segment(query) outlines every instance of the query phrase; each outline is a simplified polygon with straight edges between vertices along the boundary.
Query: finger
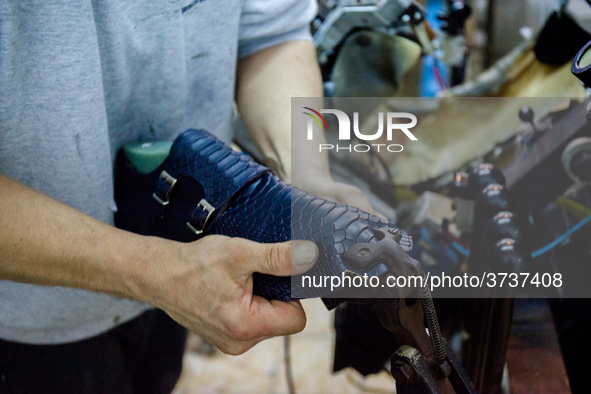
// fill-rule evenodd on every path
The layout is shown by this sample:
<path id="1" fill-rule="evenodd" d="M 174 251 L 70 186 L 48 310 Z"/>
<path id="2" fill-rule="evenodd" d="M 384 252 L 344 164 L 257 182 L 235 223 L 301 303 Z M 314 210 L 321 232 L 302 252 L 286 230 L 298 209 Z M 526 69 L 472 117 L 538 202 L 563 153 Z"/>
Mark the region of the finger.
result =
<path id="1" fill-rule="evenodd" d="M 376 211 L 373 214 L 377 216 L 381 219 L 385 221 L 386 221 L 390 222 L 389 221 L 384 215 Z"/>
<path id="2" fill-rule="evenodd" d="M 246 341 L 241 341 L 229 340 L 225 342 L 215 345 L 222 353 L 236 356 L 244 353 L 262 341 L 268 338 L 260 337 L 255 339 Z"/>
<path id="3" fill-rule="evenodd" d="M 299 241 L 295 241 L 272 244 L 258 244 L 255 255 L 251 256 L 251 266 L 252 272 L 256 272 L 278 276 L 285 276 L 296 275 L 308 271 L 316 263 L 319 253 L 317 246 L 313 242 L 307 241 Z"/>
<path id="4" fill-rule="evenodd" d="M 297 275 L 305 272 L 311 269 L 316 263 L 319 256 L 319 251 L 317 245 L 313 242 L 300 240 L 291 241 L 290 275 Z"/>
<path id="5" fill-rule="evenodd" d="M 345 201 L 347 205 L 350 205 L 358 208 L 373 215 L 377 215 L 377 212 L 373 208 L 370 203 L 364 195 L 359 195 L 353 194 L 355 195 L 341 195 L 341 199 Z"/>
<path id="6" fill-rule="evenodd" d="M 376 214 L 371 205 L 369 201 L 364 194 L 359 188 L 346 184 L 340 183 L 336 183 L 336 195 L 338 202 L 353 206 L 372 214 Z"/>
<path id="7" fill-rule="evenodd" d="M 374 210 L 371 204 L 367 198 L 363 195 L 353 197 L 348 199 L 350 200 L 346 204 L 357 207 L 362 210 L 373 215 L 377 216 L 382 219 L 387 221 L 388 220 L 385 216 L 378 212 Z"/>
<path id="8" fill-rule="evenodd" d="M 306 318 L 304 310 L 299 301 L 285 302 L 275 300 L 270 301 L 258 296 L 254 296 L 252 300 L 251 310 L 257 311 L 249 316 L 252 322 L 252 334 L 256 337 L 269 337 L 289 335 L 300 332 L 305 328 L 306 322 Z"/>
<path id="9" fill-rule="evenodd" d="M 363 194 L 359 195 L 353 195 L 353 196 L 346 194 L 342 194 L 338 197 L 340 201 L 348 205 L 356 207 L 364 211 L 373 215 L 377 216 L 382 219 L 388 221 L 386 217 L 380 213 L 374 210 L 371 204 L 367 198 Z"/>

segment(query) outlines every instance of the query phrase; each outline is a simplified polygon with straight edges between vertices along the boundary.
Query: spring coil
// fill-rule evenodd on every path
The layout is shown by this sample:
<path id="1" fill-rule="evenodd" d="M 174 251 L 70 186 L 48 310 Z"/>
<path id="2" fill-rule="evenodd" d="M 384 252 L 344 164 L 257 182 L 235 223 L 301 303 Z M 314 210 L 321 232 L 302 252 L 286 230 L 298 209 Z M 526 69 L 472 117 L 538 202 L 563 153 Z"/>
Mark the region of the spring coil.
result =
<path id="1" fill-rule="evenodd" d="M 432 345 L 437 359 L 440 364 L 444 362 L 446 358 L 444 346 L 443 345 L 441 332 L 431 293 L 428 287 L 418 288 L 418 291 L 426 318 Z"/>

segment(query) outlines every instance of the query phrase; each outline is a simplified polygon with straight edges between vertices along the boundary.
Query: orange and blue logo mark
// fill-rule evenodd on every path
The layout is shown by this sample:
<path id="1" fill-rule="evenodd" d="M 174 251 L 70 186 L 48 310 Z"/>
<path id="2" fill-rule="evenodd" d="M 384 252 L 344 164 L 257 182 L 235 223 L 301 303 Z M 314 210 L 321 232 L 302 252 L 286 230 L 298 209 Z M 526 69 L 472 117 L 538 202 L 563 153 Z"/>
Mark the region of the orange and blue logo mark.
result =
<path id="1" fill-rule="evenodd" d="M 308 110 L 314 113 L 316 116 L 308 112 L 302 112 L 302 113 L 307 115 L 314 119 L 316 121 L 322 131 L 323 126 L 321 125 L 324 124 L 325 131 L 329 131 L 328 130 L 327 124 L 323 116 L 317 111 L 311 108 L 307 107 L 301 107 Z M 322 120 L 322 123 L 319 121 Z"/>

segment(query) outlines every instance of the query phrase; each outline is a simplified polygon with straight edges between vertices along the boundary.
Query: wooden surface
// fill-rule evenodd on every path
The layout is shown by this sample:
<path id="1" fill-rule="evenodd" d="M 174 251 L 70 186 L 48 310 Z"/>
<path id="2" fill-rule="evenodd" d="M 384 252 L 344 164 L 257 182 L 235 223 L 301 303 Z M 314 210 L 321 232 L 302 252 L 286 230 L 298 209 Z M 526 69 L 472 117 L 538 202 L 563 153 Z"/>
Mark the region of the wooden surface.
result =
<path id="1" fill-rule="evenodd" d="M 543 393 L 564 394 L 571 393 L 564 364 L 561 356 L 556 332 L 547 302 L 542 299 L 529 300 L 525 299 L 518 299 L 516 301 L 507 357 L 511 394 L 534 394 Z"/>

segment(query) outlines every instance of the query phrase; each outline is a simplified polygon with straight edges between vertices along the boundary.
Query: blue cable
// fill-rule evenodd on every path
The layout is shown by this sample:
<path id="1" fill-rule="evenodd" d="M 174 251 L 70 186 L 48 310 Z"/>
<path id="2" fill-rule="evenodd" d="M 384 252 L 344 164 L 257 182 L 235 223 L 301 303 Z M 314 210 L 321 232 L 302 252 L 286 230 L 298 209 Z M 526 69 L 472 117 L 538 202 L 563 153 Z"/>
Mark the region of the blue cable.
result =
<path id="1" fill-rule="evenodd" d="M 558 245 L 571 235 L 582 227 L 591 220 L 591 215 L 590 215 L 580 221 L 579 222 L 553 241 L 545 246 L 531 253 L 533 258 L 537 257 L 545 253 Z"/>
<path id="2" fill-rule="evenodd" d="M 567 238 L 582 227 L 591 220 L 591 214 L 580 221 L 575 225 L 568 230 L 563 234 L 556 238 L 555 240 L 541 248 L 531 253 L 533 259 L 547 252 L 555 247 L 561 243 Z M 469 256 L 469 251 L 455 241 L 453 241 L 451 245 L 461 254 L 465 256 Z"/>
<path id="3" fill-rule="evenodd" d="M 469 256 L 469 250 L 468 250 L 461 245 L 455 241 L 453 241 L 452 244 L 453 247 L 461 254 L 467 257 Z"/>

